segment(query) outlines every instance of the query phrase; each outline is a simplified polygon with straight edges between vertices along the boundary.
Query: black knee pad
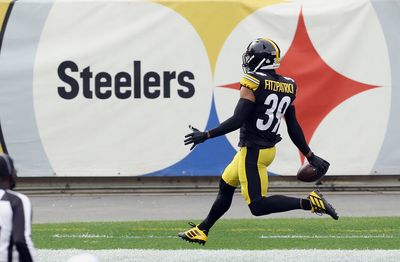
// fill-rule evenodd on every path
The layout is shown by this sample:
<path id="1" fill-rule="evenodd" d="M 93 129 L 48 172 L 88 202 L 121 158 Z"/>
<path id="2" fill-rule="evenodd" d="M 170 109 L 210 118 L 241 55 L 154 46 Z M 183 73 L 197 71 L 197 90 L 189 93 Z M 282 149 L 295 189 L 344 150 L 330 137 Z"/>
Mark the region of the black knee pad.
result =
<path id="1" fill-rule="evenodd" d="M 216 201 L 218 201 L 222 208 L 230 209 L 229 208 L 232 202 L 233 194 L 234 196 L 235 187 L 231 186 L 228 184 L 222 179 L 221 178 L 219 185 L 219 190 Z"/>
<path id="2" fill-rule="evenodd" d="M 260 216 L 268 214 L 268 212 L 266 212 L 266 208 L 264 204 L 263 203 L 263 198 L 261 198 L 253 201 L 248 205 L 250 210 L 252 214 L 252 215 L 256 216 Z"/>
<path id="3" fill-rule="evenodd" d="M 232 186 L 227 183 L 221 178 L 219 182 L 219 190 L 221 195 L 221 193 L 224 194 L 231 194 L 233 195 L 236 188 Z"/>

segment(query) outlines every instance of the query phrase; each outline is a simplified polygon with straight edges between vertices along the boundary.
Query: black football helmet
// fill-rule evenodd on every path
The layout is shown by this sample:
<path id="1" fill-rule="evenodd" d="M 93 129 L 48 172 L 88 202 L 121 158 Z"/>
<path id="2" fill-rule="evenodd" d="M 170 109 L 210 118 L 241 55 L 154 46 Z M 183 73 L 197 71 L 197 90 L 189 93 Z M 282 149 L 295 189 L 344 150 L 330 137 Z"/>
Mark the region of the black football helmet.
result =
<path id="1" fill-rule="evenodd" d="M 10 189 L 12 189 L 15 187 L 16 181 L 15 182 L 17 175 L 16 170 L 14 167 L 13 159 L 7 154 L 0 154 L 0 177 L 1 179 L 5 178 L 9 179 L 10 183 Z"/>
<path id="2" fill-rule="evenodd" d="M 245 52 L 242 57 L 243 62 L 242 66 L 245 73 L 252 72 L 262 69 L 266 70 L 275 69 L 279 67 L 280 63 L 280 50 L 277 44 L 273 41 L 269 39 L 265 38 L 258 38 L 251 42 L 248 46 Z"/>

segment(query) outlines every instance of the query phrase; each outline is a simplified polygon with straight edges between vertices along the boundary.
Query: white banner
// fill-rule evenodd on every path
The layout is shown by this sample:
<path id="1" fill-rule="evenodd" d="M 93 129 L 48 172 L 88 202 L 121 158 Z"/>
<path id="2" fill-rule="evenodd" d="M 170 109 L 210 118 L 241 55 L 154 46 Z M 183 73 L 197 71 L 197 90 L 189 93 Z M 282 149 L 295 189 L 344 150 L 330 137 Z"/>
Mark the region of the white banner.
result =
<path id="1" fill-rule="evenodd" d="M 187 1 L 40 1 L 6 1 L 0 5 L 0 20 L 2 24 L 0 58 L 0 91 L 1 149 L 14 157 L 21 176 L 57 176 L 220 175 L 237 150 L 238 131 L 206 142 L 191 151 L 182 144 L 190 124 L 202 130 L 212 128 L 231 116 L 238 99 L 238 82 L 242 73 L 241 62 L 242 54 L 250 41 L 258 37 L 268 37 L 277 42 L 282 52 L 281 68 L 277 71 L 296 80 L 298 88 L 296 102 L 297 116 L 312 150 L 331 162 L 330 175 L 398 174 L 400 170 L 400 127 L 397 120 L 400 108 L 392 103 L 400 94 L 396 89 L 400 59 L 398 31 L 395 25 L 400 19 L 400 10 L 391 8 L 396 1 L 374 2 L 361 0 L 328 2 L 308 1 L 257 3 Z M 279 132 L 284 139 L 277 146 L 277 157 L 269 169 L 270 174 L 294 175 L 304 160 L 287 135 L 286 126 L 283 121 Z"/>

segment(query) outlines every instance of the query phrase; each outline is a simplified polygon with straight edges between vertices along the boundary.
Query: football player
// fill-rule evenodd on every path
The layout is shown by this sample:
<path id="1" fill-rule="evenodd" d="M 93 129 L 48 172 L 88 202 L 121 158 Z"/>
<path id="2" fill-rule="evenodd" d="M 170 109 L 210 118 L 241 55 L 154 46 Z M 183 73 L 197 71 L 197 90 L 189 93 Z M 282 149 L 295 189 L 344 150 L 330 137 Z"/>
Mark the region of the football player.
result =
<path id="1" fill-rule="evenodd" d="M 29 262 L 34 261 L 35 255 L 35 251 L 31 237 L 31 204 L 27 196 L 12 190 L 15 187 L 16 171 L 13 164 L 13 160 L 6 154 L 0 154 L 0 261 L 10 261 Z"/>
<path id="2" fill-rule="evenodd" d="M 212 130 L 202 132 L 192 127 L 192 133 L 185 136 L 185 145 L 192 145 L 190 149 L 209 139 L 223 135 L 240 128 L 239 150 L 231 162 L 224 171 L 219 184 L 219 192 L 207 217 L 198 225 L 189 222 L 192 228 L 177 235 L 186 241 L 199 243 L 204 245 L 208 238 L 208 232 L 217 220 L 230 208 L 235 188 L 240 185 L 242 194 L 252 214 L 258 216 L 298 209 L 309 210 L 314 213 L 321 214 L 327 214 L 337 220 L 338 216 L 334 209 L 326 200 L 318 190 L 312 191 L 307 198 L 298 198 L 281 195 L 267 196 L 268 181 L 267 168 L 275 158 L 275 145 L 282 139 L 277 132 L 284 115 L 289 136 L 295 145 L 320 175 L 326 174 L 330 164 L 325 160 L 315 155 L 306 142 L 303 132 L 296 118 L 295 107 L 293 103 L 296 97 L 296 84 L 293 79 L 279 75 L 275 70 L 279 67 L 281 51 L 275 42 L 266 38 L 258 38 L 249 44 L 243 56 L 243 65 L 244 74 L 240 80 L 240 98 L 235 108 L 233 116 L 228 119 Z"/>

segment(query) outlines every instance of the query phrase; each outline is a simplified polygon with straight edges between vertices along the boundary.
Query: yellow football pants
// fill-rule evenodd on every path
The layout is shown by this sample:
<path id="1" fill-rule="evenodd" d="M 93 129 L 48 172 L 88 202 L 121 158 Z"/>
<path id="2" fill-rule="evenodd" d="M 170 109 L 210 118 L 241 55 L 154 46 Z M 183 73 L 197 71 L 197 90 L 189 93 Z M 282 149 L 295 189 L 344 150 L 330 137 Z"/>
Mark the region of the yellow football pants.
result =
<path id="1" fill-rule="evenodd" d="M 225 169 L 222 178 L 229 185 L 236 187 L 240 184 L 241 186 L 241 192 L 246 201 L 247 205 L 263 196 L 265 197 L 267 193 L 268 183 L 268 178 L 267 167 L 271 164 L 275 157 L 276 149 L 275 147 L 262 149 L 258 149 L 245 147 L 241 147 L 229 165 Z"/>

